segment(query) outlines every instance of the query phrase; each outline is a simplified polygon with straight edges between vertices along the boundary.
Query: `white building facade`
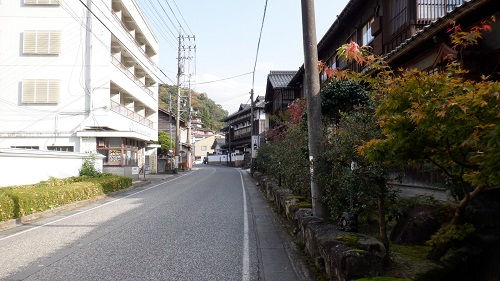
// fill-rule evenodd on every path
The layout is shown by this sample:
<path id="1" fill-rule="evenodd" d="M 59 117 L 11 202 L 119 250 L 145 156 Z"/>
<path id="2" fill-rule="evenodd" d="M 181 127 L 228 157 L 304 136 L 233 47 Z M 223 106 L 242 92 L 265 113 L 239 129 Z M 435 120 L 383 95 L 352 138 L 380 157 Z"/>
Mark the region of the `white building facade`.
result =
<path id="1" fill-rule="evenodd" d="M 152 151 L 147 148 L 147 143 L 157 140 L 158 122 L 158 41 L 134 0 L 75 1 L 71 0 L 10 0 L 0 2 L 0 148 L 22 148 L 92 153 L 99 153 L 105 156 L 103 163 L 105 172 L 129 173 L 145 166 L 146 155 Z"/>

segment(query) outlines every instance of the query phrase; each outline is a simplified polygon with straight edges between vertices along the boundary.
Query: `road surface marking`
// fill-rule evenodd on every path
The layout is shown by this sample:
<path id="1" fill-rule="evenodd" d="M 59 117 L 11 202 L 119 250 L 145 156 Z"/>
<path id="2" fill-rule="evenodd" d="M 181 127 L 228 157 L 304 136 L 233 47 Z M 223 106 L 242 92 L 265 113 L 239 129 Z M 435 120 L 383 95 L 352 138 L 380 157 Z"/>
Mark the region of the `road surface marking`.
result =
<path id="1" fill-rule="evenodd" d="M 243 195 L 243 203 L 244 225 L 244 231 L 243 252 L 243 256 L 242 281 L 246 281 L 250 280 L 250 276 L 249 265 L 250 264 L 249 257 L 249 231 L 248 224 L 247 203 L 246 196 L 245 187 L 242 174 L 240 170 L 240 175 L 242 187 Z"/>

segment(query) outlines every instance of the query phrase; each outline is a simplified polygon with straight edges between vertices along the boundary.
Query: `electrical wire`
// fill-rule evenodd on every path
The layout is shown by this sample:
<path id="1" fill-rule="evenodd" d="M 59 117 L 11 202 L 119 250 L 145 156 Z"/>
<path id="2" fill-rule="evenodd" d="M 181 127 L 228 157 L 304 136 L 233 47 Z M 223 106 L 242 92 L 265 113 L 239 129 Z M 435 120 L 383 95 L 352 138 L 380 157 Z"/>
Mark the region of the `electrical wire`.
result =
<path id="1" fill-rule="evenodd" d="M 226 78 L 224 78 L 216 80 L 204 82 L 196 83 L 195 85 L 207 84 L 212 83 L 218 82 L 231 79 L 247 75 L 255 73 L 253 72 L 249 72 L 247 73 L 246 73 L 230 77 Z"/>
<path id="2" fill-rule="evenodd" d="M 261 39 L 266 15 L 268 0 L 266 0 L 265 4 L 264 9 L 261 27 L 258 41 L 256 54 L 255 59 L 254 68 L 253 68 L 252 87 L 252 92 L 254 88 L 255 75 L 255 72 L 257 63 L 260 46 Z"/>
<path id="3" fill-rule="evenodd" d="M 81 0 L 79 0 L 82 5 L 102 24 L 109 32 L 115 36 L 116 40 L 120 42 L 124 48 L 126 48 L 129 52 L 136 60 L 139 63 L 146 69 L 148 69 L 150 73 L 154 75 L 158 80 L 159 81 L 165 84 L 167 84 L 165 82 L 152 71 L 147 66 L 143 65 L 137 56 L 118 38 L 116 36 L 110 29 L 91 9 Z M 166 78 L 170 80 L 173 84 L 174 83 L 172 79 L 166 75 L 163 71 L 162 72 L 156 64 L 155 65 L 160 71 L 160 72 L 164 74 Z"/>
<path id="4" fill-rule="evenodd" d="M 142 8 L 143 13 L 149 12 L 148 15 L 148 19 L 149 19 L 155 24 L 157 32 L 159 32 L 158 36 L 159 35 L 174 49 L 176 48 L 175 43 L 176 37 L 167 24 L 162 18 L 159 14 L 157 9 L 156 9 L 152 6 L 144 4 Z M 172 36 L 170 36 L 165 33 L 165 29 L 169 31 Z M 173 37 L 174 41 L 171 41 Z M 164 26 L 164 28 L 161 27 Z"/>
<path id="5" fill-rule="evenodd" d="M 174 4 L 176 7 L 176 8 L 180 15 L 186 25 L 186 26 L 190 32 L 190 34 L 194 34 L 191 30 L 188 24 L 185 20 L 175 1 L 176 0 L 173 0 Z"/>
<path id="6" fill-rule="evenodd" d="M 160 2 L 159 0 L 157 0 L 157 1 L 164 13 L 165 14 L 172 25 L 173 26 L 175 27 L 176 25 L 169 16 L 167 12 L 165 10 L 163 6 Z M 170 27 L 169 30 L 172 34 L 175 38 L 176 37 L 174 33 L 170 30 Z M 151 0 L 148 1 L 152 4 Z M 168 2 L 167 3 L 168 5 Z"/>

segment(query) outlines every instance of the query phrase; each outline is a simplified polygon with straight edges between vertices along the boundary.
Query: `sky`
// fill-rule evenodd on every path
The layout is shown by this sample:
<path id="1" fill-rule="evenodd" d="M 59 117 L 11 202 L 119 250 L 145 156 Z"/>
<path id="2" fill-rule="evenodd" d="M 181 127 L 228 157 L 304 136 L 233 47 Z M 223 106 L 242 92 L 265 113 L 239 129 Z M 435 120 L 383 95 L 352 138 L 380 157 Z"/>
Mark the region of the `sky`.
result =
<path id="1" fill-rule="evenodd" d="M 302 32 L 301 1 L 283 0 L 268 0 L 263 28 L 262 24 L 266 0 L 219 0 L 213 1 L 199 0 L 195 1 L 169 0 L 136 0 L 159 40 L 160 48 L 159 56 L 162 82 L 174 86 L 177 81 L 177 51 L 179 28 L 179 23 L 183 36 L 196 36 L 191 42 L 197 49 L 185 54 L 192 58 L 185 61 L 184 72 L 181 81 L 185 87 L 206 95 L 230 114 L 236 112 L 241 104 L 250 103 L 250 91 L 254 89 L 254 96 L 264 96 L 268 73 L 272 71 L 298 70 L 304 61 Z M 318 43 L 346 5 L 349 0 L 314 0 L 315 10 L 316 34 Z M 257 51 L 261 26 L 262 30 L 258 54 Z M 189 46 L 186 38 L 184 46 Z"/>

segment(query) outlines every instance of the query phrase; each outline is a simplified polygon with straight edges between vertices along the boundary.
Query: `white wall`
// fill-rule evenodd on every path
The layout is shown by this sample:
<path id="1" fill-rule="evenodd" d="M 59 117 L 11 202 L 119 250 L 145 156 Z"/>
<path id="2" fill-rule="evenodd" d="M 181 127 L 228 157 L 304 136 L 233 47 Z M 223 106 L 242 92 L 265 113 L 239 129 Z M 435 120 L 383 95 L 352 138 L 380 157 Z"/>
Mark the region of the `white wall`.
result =
<path id="1" fill-rule="evenodd" d="M 37 146 L 41 149 L 54 145 L 60 146 L 65 145 L 74 146 L 75 152 L 88 151 L 90 142 L 80 144 L 80 139 L 77 134 L 87 128 L 100 127 L 111 128 L 109 136 L 114 132 L 124 132 L 119 137 L 132 137 L 144 141 L 157 140 L 157 114 L 152 114 L 153 129 L 110 110 L 110 80 L 113 75 L 114 82 L 128 92 L 138 101 L 157 111 L 157 92 L 151 97 L 111 63 L 111 33 L 92 15 L 92 33 L 90 37 L 91 49 L 87 50 L 86 39 L 87 34 L 86 23 L 87 9 L 78 1 L 61 1 L 62 6 L 32 5 L 24 5 L 22 0 L 0 1 L 0 101 L 0 148 L 15 146 Z M 144 56 L 135 43 L 111 14 L 111 0 L 91 2 L 93 10 L 98 16 L 136 57 L 154 81 L 160 72 L 151 61 Z M 58 79 L 61 83 L 59 104 L 21 104 L 21 83 L 23 79 Z M 23 34 L 24 30 L 58 30 L 62 32 L 61 52 L 57 55 L 26 55 L 22 53 Z M 154 50 L 159 53 L 158 42 L 134 1 L 127 0 L 122 3 L 132 15 Z M 157 64 L 158 55 L 150 59 Z M 86 63 L 87 54 L 92 59 Z"/>
<path id="2" fill-rule="evenodd" d="M 34 184 L 42 181 L 47 180 L 51 177 L 60 178 L 65 178 L 78 175 L 84 161 L 84 159 L 91 159 L 91 154 L 66 152 L 14 149 L 0 149 L 0 169 L 2 177 L 0 179 L 0 187 L 29 184 Z M 96 169 L 102 171 L 103 165 L 103 160 L 104 156 L 97 154 L 95 162 Z"/>

